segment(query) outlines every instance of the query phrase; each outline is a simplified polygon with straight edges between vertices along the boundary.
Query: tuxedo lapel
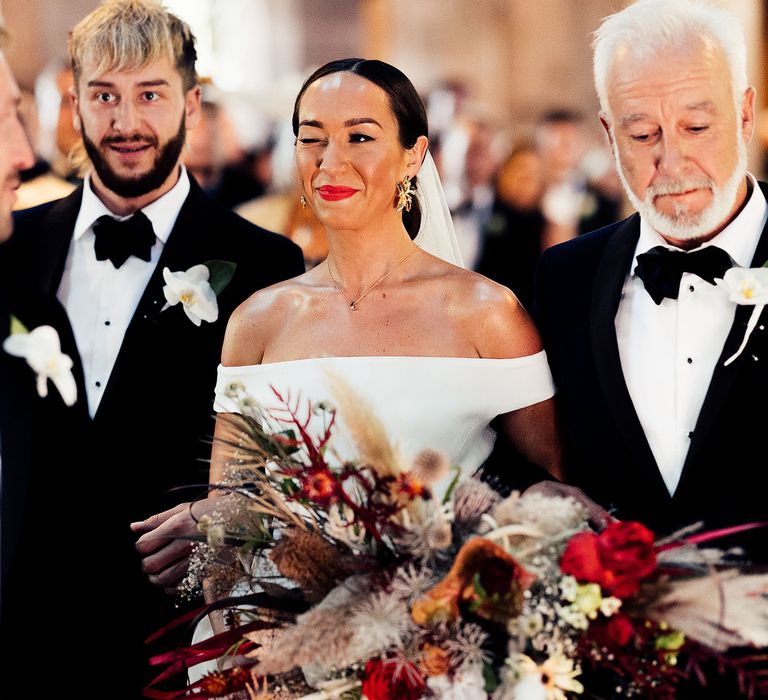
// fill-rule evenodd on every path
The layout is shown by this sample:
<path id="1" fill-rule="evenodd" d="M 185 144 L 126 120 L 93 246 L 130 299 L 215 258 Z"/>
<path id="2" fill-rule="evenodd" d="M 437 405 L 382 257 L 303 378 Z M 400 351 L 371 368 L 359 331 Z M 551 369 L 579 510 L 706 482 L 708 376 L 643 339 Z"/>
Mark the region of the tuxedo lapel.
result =
<path id="1" fill-rule="evenodd" d="M 685 462 L 679 486 L 676 495 L 682 492 L 694 469 L 694 465 L 711 430 L 714 426 L 725 402 L 725 398 L 732 387 L 735 380 L 750 357 L 749 344 L 734 362 L 725 367 L 725 361 L 737 351 L 744 337 L 747 324 L 754 307 L 747 305 L 737 305 L 732 325 L 713 373 L 711 381 L 698 418 L 689 450 Z M 768 222 L 762 232 L 751 265 L 753 267 L 760 267 L 768 261 Z M 759 183 L 764 194 L 768 197 L 768 186 Z M 764 309 L 760 319 L 765 319 L 767 315 Z M 753 338 L 759 331 L 756 328 Z"/>
<path id="2" fill-rule="evenodd" d="M 205 205 L 209 203 L 197 184 L 190 178 L 191 189 L 181 209 L 154 270 L 147 284 L 127 329 L 108 383 L 96 414 L 97 418 L 108 412 L 110 404 L 119 393 L 118 388 L 120 384 L 131 379 L 135 372 L 141 372 L 141 365 L 151 359 L 153 340 L 159 323 L 171 323 L 175 320 L 191 324 L 178 306 L 164 312 L 165 318 L 160 315 L 166 302 L 162 289 L 165 283 L 161 272 L 166 266 L 172 271 L 184 271 L 193 265 L 207 262 L 202 256 L 205 233 L 211 226 L 210 213 Z"/>
<path id="3" fill-rule="evenodd" d="M 627 273 L 630 268 L 639 236 L 640 217 L 636 215 L 629 219 L 613 233 L 606 245 L 596 271 L 590 315 L 590 331 L 595 365 L 602 391 L 609 409 L 641 473 L 636 475 L 654 493 L 641 495 L 657 501 L 669 500 L 668 493 L 641 425 L 627 387 L 621 364 L 615 322 Z"/>
<path id="4" fill-rule="evenodd" d="M 72 194 L 54 204 L 41 221 L 45 231 L 44 238 L 45 254 L 36 249 L 40 244 L 40 237 L 36 235 L 33 244 L 34 250 L 26 251 L 22 258 L 24 262 L 13 271 L 11 311 L 29 330 L 41 325 L 49 325 L 55 328 L 59 336 L 62 351 L 74 361 L 72 370 L 77 386 L 78 403 L 87 408 L 83 367 L 70 321 L 65 309 L 58 299 L 57 294 L 66 262 L 82 198 L 82 184 Z M 12 237 L 11 244 L 17 243 Z"/>

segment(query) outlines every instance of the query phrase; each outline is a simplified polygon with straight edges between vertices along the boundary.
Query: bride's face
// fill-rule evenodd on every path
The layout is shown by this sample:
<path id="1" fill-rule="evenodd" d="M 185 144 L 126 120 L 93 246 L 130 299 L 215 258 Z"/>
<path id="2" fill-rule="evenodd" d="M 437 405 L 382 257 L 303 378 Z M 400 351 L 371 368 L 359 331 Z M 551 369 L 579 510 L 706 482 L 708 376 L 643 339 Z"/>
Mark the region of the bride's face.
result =
<path id="1" fill-rule="evenodd" d="M 399 140 L 399 129 L 386 92 L 373 83 L 351 72 L 338 72 L 323 77 L 311 84 L 302 97 L 299 107 L 299 125 L 296 148 L 296 162 L 302 190 L 321 222 L 332 230 L 352 230 L 380 224 L 389 216 L 394 223 L 402 218 L 395 208 L 396 185 L 406 174 L 413 177 L 418 169 L 413 151 L 404 149 Z"/>

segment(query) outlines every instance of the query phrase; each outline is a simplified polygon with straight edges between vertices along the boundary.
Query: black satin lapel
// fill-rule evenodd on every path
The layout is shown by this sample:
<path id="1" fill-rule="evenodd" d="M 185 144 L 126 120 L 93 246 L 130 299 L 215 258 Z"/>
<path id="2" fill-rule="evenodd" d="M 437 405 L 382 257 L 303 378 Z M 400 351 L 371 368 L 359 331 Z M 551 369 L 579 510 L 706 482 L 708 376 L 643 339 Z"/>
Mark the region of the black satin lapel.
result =
<path id="1" fill-rule="evenodd" d="M 37 270 L 37 279 L 33 280 L 34 286 L 47 296 L 56 296 L 60 284 L 82 199 L 83 185 L 81 184 L 73 193 L 56 203 L 47 214 L 44 223 L 46 229 L 44 239 L 45 250 L 44 254 L 37 255 L 34 259 L 39 261 L 39 266 Z"/>
<path id="2" fill-rule="evenodd" d="M 651 484 L 658 498 L 668 499 L 668 492 L 664 484 L 628 391 L 622 369 L 615 326 L 615 319 L 619 306 L 626 276 L 632 262 L 640 231 L 640 219 L 636 214 L 614 232 L 605 249 L 596 272 L 590 319 L 590 332 L 599 382 L 607 403 L 626 442 L 637 463 L 647 472 L 642 481 Z"/>
<path id="3" fill-rule="evenodd" d="M 695 461 L 712 427 L 715 423 L 723 406 L 724 400 L 745 362 L 750 361 L 749 342 L 740 356 L 726 367 L 724 362 L 735 353 L 742 342 L 753 307 L 740 304 L 736 309 L 733 322 L 722 351 L 715 366 L 710 384 L 702 406 L 682 473 L 680 486 L 683 486 L 687 475 Z M 768 223 L 765 224 L 751 264 L 752 268 L 763 266 L 768 260 Z M 768 199 L 768 186 L 764 183 L 758 184 Z M 767 314 L 764 309 L 759 322 L 766 323 Z M 678 488 L 677 494 L 683 489 Z"/>
<path id="4" fill-rule="evenodd" d="M 156 266 L 139 303 L 131 325 L 147 319 L 156 318 L 166 302 L 162 290 L 165 283 L 162 274 L 163 268 L 168 267 L 172 272 L 183 271 L 194 265 L 206 262 L 201 256 L 200 250 L 205 232 L 211 225 L 208 221 L 210 213 L 210 201 L 195 182 L 190 177 L 190 192 L 181 209 Z"/>
<path id="5" fill-rule="evenodd" d="M 193 265 L 204 263 L 202 245 L 206 232 L 216 224 L 210 221 L 210 201 L 195 182 L 190 178 L 190 192 L 181 210 L 127 329 L 111 375 L 97 412 L 97 417 L 107 411 L 116 386 L 131 376 L 132 371 L 140 371 L 140 365 L 152 351 L 153 333 L 161 313 L 172 314 L 188 323 L 180 308 L 174 308 L 161 312 L 166 302 L 162 290 L 165 283 L 162 274 L 163 267 L 167 267 L 173 272 L 186 270 Z"/>

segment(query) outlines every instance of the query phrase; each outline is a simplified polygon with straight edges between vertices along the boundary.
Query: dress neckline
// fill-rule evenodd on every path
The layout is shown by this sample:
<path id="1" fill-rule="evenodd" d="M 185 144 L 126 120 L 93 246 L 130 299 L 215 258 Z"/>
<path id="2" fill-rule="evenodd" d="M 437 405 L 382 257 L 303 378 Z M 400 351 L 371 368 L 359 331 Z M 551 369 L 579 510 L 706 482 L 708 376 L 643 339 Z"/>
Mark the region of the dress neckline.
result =
<path id="1" fill-rule="evenodd" d="M 389 363 L 400 362 L 410 362 L 415 364 L 428 362 L 444 364 L 457 363 L 498 364 L 521 365 L 539 361 L 541 357 L 546 355 L 543 349 L 536 353 L 512 358 L 454 357 L 440 356 L 386 355 L 336 356 L 328 356 L 296 359 L 248 365 L 228 365 L 219 364 L 218 368 L 220 372 L 241 371 L 245 369 L 270 368 L 278 368 L 282 366 L 295 366 L 299 364 L 348 362 L 352 363 L 375 362 Z"/>

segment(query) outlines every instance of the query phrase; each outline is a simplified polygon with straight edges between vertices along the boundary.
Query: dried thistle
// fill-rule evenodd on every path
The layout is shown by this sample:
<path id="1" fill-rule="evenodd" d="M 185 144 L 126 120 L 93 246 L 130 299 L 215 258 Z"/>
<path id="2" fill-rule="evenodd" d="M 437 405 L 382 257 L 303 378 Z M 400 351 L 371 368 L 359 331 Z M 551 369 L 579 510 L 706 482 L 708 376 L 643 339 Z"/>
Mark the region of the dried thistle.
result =
<path id="1" fill-rule="evenodd" d="M 322 600 L 337 583 L 354 571 L 354 560 L 346 556 L 317 532 L 291 528 L 282 532 L 282 536 L 269 555 L 281 574 L 299 584 L 307 600 L 314 602 Z"/>
<path id="2" fill-rule="evenodd" d="M 448 459 L 442 452 L 432 449 L 427 448 L 422 450 L 414 457 L 412 466 L 410 472 L 415 478 L 424 483 L 429 484 L 434 484 L 445 476 L 448 472 L 450 465 Z"/>
<path id="3" fill-rule="evenodd" d="M 473 478 L 460 483 L 456 488 L 454 496 L 454 525 L 461 532 L 469 533 L 476 529 L 483 515 L 487 513 L 500 502 L 500 495 L 483 482 Z"/>

